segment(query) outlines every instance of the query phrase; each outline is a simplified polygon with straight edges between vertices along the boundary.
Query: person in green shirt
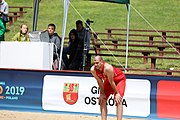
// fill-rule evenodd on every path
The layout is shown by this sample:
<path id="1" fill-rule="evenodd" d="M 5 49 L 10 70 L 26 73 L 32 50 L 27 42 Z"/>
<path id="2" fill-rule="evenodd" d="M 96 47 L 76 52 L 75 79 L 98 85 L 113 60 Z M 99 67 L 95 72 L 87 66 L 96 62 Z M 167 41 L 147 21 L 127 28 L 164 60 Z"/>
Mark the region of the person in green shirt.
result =
<path id="1" fill-rule="evenodd" d="M 5 29 L 6 31 L 2 18 L 0 18 L 0 41 L 5 41 L 4 39 Z"/>
<path id="2" fill-rule="evenodd" d="M 11 39 L 14 41 L 25 42 L 30 41 L 30 40 L 28 36 L 28 26 L 26 24 L 22 24 L 20 27 L 20 32 L 19 32 Z"/>

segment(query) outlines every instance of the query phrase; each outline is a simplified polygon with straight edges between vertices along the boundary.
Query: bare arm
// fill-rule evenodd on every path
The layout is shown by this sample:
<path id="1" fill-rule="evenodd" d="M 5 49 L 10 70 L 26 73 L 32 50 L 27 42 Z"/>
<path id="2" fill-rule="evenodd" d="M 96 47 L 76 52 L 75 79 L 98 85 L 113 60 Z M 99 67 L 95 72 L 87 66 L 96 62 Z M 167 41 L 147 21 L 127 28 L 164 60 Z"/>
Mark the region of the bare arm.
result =
<path id="1" fill-rule="evenodd" d="M 122 98 L 118 92 L 117 87 L 116 89 L 116 85 L 114 81 L 114 71 L 112 65 L 111 65 L 107 63 L 106 64 L 104 73 L 106 74 L 104 75 L 107 75 L 109 82 L 111 86 L 114 91 L 115 98 L 114 98 L 116 103 L 120 103 L 122 99 Z"/>

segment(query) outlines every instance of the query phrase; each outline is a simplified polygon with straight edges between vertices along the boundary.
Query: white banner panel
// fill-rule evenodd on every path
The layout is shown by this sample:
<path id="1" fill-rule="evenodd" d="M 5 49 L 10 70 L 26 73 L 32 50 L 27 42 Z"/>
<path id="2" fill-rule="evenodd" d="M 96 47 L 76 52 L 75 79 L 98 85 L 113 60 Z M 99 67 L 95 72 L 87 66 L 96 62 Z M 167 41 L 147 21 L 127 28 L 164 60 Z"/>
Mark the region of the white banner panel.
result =
<path id="1" fill-rule="evenodd" d="M 32 69 L 37 69 L 50 70 L 52 69 L 53 57 L 53 45 L 52 43 L 42 42 L 8 42 L 4 41 L 6 42 L 1 42 L 0 47 L 0 68 L 13 68 Z"/>
<path id="2" fill-rule="evenodd" d="M 95 113 L 99 114 L 100 113 L 100 109 L 98 103 L 99 92 L 98 87 L 96 80 L 92 77 L 64 76 L 46 75 L 44 78 L 43 92 L 42 97 L 42 106 L 44 110 L 63 111 L 74 112 L 91 113 Z M 123 105 L 124 111 L 123 115 L 134 116 L 138 116 L 147 117 L 150 113 L 150 83 L 148 80 L 128 79 L 127 79 L 125 95 L 123 101 Z M 116 113 L 116 109 L 113 99 L 112 101 L 113 96 L 110 96 L 110 98 L 108 101 L 108 114 L 115 115 Z"/>

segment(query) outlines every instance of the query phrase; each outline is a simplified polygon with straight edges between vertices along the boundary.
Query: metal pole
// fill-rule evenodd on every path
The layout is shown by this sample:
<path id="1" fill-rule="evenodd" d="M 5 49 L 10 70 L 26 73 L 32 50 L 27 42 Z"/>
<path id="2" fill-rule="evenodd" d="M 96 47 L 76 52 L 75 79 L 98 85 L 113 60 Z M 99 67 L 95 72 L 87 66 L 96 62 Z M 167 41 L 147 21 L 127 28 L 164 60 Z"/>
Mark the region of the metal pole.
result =
<path id="1" fill-rule="evenodd" d="M 37 25 L 38 16 L 39 6 L 39 0 L 34 0 L 34 9 L 33 22 L 33 31 L 36 31 Z"/>
<path id="2" fill-rule="evenodd" d="M 126 70 L 128 65 L 128 49 L 129 35 L 130 21 L 130 4 L 127 4 L 128 11 L 127 20 L 127 30 L 126 43 L 126 56 L 125 69 L 125 73 L 128 71 Z"/>
<path id="3" fill-rule="evenodd" d="M 69 0 L 64 0 L 64 13 L 63 22 L 62 35 L 61 47 L 60 52 L 59 66 L 59 71 L 61 68 L 62 56 L 64 41 L 66 28 L 67 20 L 68 11 L 69 5 Z"/>

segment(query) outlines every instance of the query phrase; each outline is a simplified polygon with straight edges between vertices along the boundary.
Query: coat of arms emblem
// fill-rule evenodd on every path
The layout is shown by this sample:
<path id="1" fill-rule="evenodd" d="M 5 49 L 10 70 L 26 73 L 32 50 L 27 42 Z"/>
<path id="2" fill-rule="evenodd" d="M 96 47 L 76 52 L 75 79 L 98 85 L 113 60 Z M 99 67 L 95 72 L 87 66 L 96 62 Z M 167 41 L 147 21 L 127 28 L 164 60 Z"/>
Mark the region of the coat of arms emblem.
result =
<path id="1" fill-rule="evenodd" d="M 64 83 L 63 97 L 65 102 L 68 104 L 72 105 L 76 103 L 78 99 L 78 92 L 79 84 L 77 83 Z"/>

